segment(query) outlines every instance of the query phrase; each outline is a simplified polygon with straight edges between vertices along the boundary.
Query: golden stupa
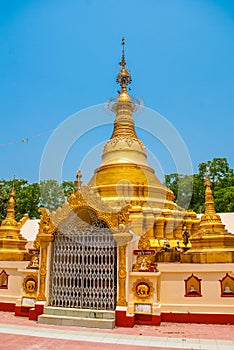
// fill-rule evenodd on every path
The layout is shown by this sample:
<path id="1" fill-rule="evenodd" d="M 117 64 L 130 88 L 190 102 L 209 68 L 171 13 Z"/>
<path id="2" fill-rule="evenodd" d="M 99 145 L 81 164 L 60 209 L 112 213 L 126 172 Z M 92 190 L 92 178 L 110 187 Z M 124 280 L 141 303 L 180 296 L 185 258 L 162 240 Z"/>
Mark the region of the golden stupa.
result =
<path id="1" fill-rule="evenodd" d="M 152 246 L 160 248 L 160 240 L 166 239 L 171 241 L 173 246 L 177 240 L 181 238 L 182 228 L 185 224 L 190 232 L 196 229 L 199 222 L 194 211 L 186 211 L 177 205 L 174 201 L 174 196 L 173 192 L 162 184 L 161 184 L 154 171 L 148 164 L 147 159 L 146 149 L 141 140 L 137 137 L 134 125 L 132 114 L 137 107 L 132 101 L 128 93 L 128 86 L 132 81 L 130 73 L 126 68 L 125 54 L 124 49 L 124 39 L 122 39 L 122 58 L 120 64 L 120 70 L 117 76 L 116 82 L 120 85 L 119 95 L 112 107 L 116 114 L 114 125 L 114 129 L 111 137 L 104 146 L 101 165 L 95 171 L 89 185 L 92 189 L 98 192 L 102 199 L 106 200 L 111 206 L 117 210 L 130 203 L 130 217 L 132 231 L 138 235 L 147 234 Z"/>
<path id="2" fill-rule="evenodd" d="M 112 206 L 116 207 L 120 206 L 122 202 L 131 200 L 132 205 L 137 203 L 141 205 L 147 203 L 152 204 L 156 207 L 162 208 L 166 205 L 172 209 L 174 196 L 172 192 L 160 183 L 154 172 L 154 170 L 148 166 L 145 146 L 137 137 L 134 126 L 134 121 L 132 116 L 135 106 L 132 102 L 127 90 L 127 86 L 131 83 L 131 77 L 128 71 L 127 72 L 124 51 L 124 39 L 122 42 L 123 48 L 122 55 L 122 59 L 120 63 L 121 69 L 116 80 L 121 88 L 116 102 L 113 107 L 116 114 L 116 118 L 114 122 L 114 129 L 110 140 L 105 144 L 102 156 L 102 164 L 95 172 L 94 176 L 88 184 L 97 190 L 103 199 L 107 200 Z"/>
<path id="3" fill-rule="evenodd" d="M 14 215 L 15 211 L 14 209 L 15 205 L 15 201 L 14 199 L 15 195 L 14 184 L 13 184 L 8 203 L 6 218 L 2 220 L 0 228 L 0 261 L 22 261 L 27 259 L 27 251 L 25 248 L 27 241 L 20 233 L 20 229 L 27 218 L 26 215 L 21 221 L 17 222 Z"/>
<path id="4" fill-rule="evenodd" d="M 216 213 L 215 209 L 213 196 L 211 187 L 211 183 L 207 172 L 204 185 L 206 186 L 205 195 L 205 212 L 202 216 L 200 222 L 198 230 L 190 239 L 191 245 L 191 249 L 185 253 L 182 257 L 182 262 L 205 263 L 230 263 L 234 262 L 234 234 L 229 233 L 225 228 L 225 226 L 222 222 L 220 216 Z"/>

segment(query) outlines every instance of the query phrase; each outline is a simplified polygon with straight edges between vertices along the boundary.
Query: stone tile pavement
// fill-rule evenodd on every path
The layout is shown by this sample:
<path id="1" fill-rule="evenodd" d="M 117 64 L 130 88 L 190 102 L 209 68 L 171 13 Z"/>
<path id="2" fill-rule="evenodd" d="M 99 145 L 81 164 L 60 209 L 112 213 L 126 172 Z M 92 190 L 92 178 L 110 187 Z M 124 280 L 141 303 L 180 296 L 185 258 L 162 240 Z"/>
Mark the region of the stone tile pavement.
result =
<path id="1" fill-rule="evenodd" d="M 206 325 L 208 324 L 163 323 L 159 326 L 142 326 L 138 325 L 133 328 L 116 328 L 112 330 L 104 330 L 83 328 L 46 325 L 40 325 L 33 321 L 29 321 L 27 318 L 15 317 L 13 313 L 5 312 L 0 312 L 0 350 L 78 350 L 82 349 L 87 350 L 95 349 L 126 350 L 157 350 L 162 349 L 166 350 L 185 349 L 224 350 L 234 350 L 234 325 Z"/>

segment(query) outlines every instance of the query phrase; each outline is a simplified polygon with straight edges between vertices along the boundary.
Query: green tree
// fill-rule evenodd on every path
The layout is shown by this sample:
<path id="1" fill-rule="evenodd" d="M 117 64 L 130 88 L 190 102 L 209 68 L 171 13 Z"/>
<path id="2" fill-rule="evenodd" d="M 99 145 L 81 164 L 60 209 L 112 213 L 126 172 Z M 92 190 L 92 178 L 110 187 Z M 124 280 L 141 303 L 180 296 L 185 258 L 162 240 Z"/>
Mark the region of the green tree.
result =
<path id="1" fill-rule="evenodd" d="M 68 181 L 64 181 L 61 185 L 55 180 L 45 180 L 40 182 L 41 202 L 40 201 L 41 206 L 45 207 L 50 211 L 54 211 L 59 207 L 61 207 L 63 203 L 67 200 L 67 198 L 71 193 L 73 191 L 74 187 L 73 183 Z"/>
<path id="2" fill-rule="evenodd" d="M 175 200 L 178 205 L 184 208 L 189 208 L 191 199 L 193 192 L 193 175 L 183 175 L 175 173 L 169 175 L 165 175 L 165 185 L 170 188 L 173 192 L 175 196 Z"/>
<path id="3" fill-rule="evenodd" d="M 204 178 L 208 169 L 211 182 L 216 210 L 219 212 L 229 212 L 234 210 L 234 196 L 233 192 L 234 186 L 234 173 L 232 167 L 231 169 L 226 158 L 214 158 L 213 160 L 200 163 L 198 167 L 198 173 L 193 175 L 190 179 L 188 175 L 170 174 L 165 176 L 165 184 L 174 192 L 177 204 L 181 205 L 183 208 L 183 203 L 187 201 L 186 196 L 188 196 L 188 179 L 192 180 L 193 184 L 193 190 L 191 200 L 188 209 L 192 209 L 198 213 L 204 212 L 205 202 L 205 195 Z"/>
<path id="4" fill-rule="evenodd" d="M 15 214 L 16 220 L 19 220 L 26 212 L 29 216 L 30 219 L 39 218 L 40 214 L 38 211 L 40 203 L 40 188 L 38 183 L 35 183 L 31 184 L 27 184 L 27 186 L 23 186 L 16 199 L 15 210 Z"/>
<path id="5" fill-rule="evenodd" d="M 234 188 L 234 173 L 232 167 L 231 169 L 226 158 L 214 158 L 213 160 L 199 164 L 199 172 L 200 178 L 204 178 L 207 170 L 208 169 L 211 182 L 212 186 L 214 200 L 215 204 L 215 208 L 217 212 L 228 212 L 233 211 L 234 203 L 233 186 Z"/>
<path id="6" fill-rule="evenodd" d="M 27 180 L 23 179 L 14 179 L 15 199 L 15 217 L 17 221 L 21 219 L 27 212 L 30 218 L 39 218 L 40 214 L 38 211 L 39 207 L 43 206 L 47 208 L 51 211 L 55 210 L 64 203 L 70 195 L 74 188 L 74 182 L 64 181 L 60 186 L 56 180 L 52 180 L 42 181 L 39 186 L 39 183 L 35 183 L 29 184 Z M 13 184 L 13 180 L 0 180 L 0 222 L 6 216 L 6 212 L 10 194 Z"/>
<path id="7" fill-rule="evenodd" d="M 16 220 L 20 220 L 24 214 L 28 214 L 30 218 L 38 218 L 39 216 L 38 210 L 40 201 L 40 194 L 39 183 L 29 184 L 28 185 L 28 181 L 23 179 L 15 179 L 10 181 L 6 180 L 1 180 L 0 185 L 0 220 L 6 217 L 6 212 L 10 194 L 14 181 L 15 197 L 15 216 Z"/>
<path id="8" fill-rule="evenodd" d="M 71 194 L 74 190 L 75 189 L 74 184 L 74 182 L 72 181 L 64 181 L 62 182 L 62 186 L 64 193 L 64 195 L 66 196 L 67 200 Z"/>
<path id="9" fill-rule="evenodd" d="M 164 183 L 166 187 L 170 188 L 173 192 L 176 199 L 178 194 L 179 179 L 183 176 L 176 173 L 172 173 L 172 174 L 165 175 Z"/>
<path id="10" fill-rule="evenodd" d="M 5 217 L 6 213 L 7 206 L 9 198 L 10 192 L 11 187 L 12 189 L 12 180 L 11 182 L 5 180 L 1 180 L 0 185 L 0 222 Z M 9 182 L 11 185 L 10 187 Z"/>
<path id="11" fill-rule="evenodd" d="M 218 189 L 220 190 L 215 191 L 214 196 L 215 194 L 215 207 L 217 212 L 234 212 L 234 186 L 229 186 L 229 187 Z"/>
<path id="12" fill-rule="evenodd" d="M 209 172 L 209 176 L 212 183 L 217 184 L 222 183 L 222 187 L 223 185 L 224 187 L 227 180 L 233 173 L 233 169 L 231 169 L 226 158 L 214 158 L 213 160 L 205 162 L 199 164 L 198 168 L 199 170 L 199 174 L 204 178 L 206 174 L 207 168 Z"/>

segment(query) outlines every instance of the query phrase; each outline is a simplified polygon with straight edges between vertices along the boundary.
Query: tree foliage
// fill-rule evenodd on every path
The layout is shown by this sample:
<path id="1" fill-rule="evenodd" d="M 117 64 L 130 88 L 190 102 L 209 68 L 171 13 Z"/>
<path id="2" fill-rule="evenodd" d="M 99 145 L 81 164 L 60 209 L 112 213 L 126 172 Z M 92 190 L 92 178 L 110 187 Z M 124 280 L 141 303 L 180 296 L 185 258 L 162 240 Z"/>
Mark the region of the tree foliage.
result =
<path id="1" fill-rule="evenodd" d="M 175 173 L 171 174 L 165 176 L 165 184 L 174 192 L 177 204 L 186 209 L 193 209 L 196 213 L 204 212 L 205 194 L 204 179 L 208 167 L 215 203 L 216 212 L 230 212 L 234 211 L 234 171 L 230 167 L 226 158 L 216 158 L 207 162 L 200 163 L 198 167 L 198 173 L 191 175 L 183 175 Z M 14 179 L 15 194 L 15 216 L 16 220 L 22 218 L 24 214 L 28 214 L 30 218 L 39 218 L 38 207 L 45 207 L 52 211 L 56 210 L 60 206 L 67 200 L 74 188 L 73 182 L 69 181 L 65 181 L 60 184 L 55 180 L 47 180 L 40 183 L 34 183 L 30 184 L 26 179 Z M 5 217 L 8 202 L 11 189 L 14 181 L 0 180 L 0 221 Z"/>
<path id="2" fill-rule="evenodd" d="M 41 200 L 41 206 L 46 208 L 50 210 L 51 212 L 54 211 L 64 203 L 74 189 L 74 186 L 72 182 L 66 181 L 65 181 L 61 184 L 60 184 L 55 180 L 45 180 L 40 182 Z"/>
<path id="3" fill-rule="evenodd" d="M 46 207 L 51 211 L 56 210 L 60 206 L 61 206 L 74 189 L 73 182 L 65 181 L 60 185 L 56 180 L 45 180 L 40 183 L 35 183 L 29 184 L 27 180 L 23 179 L 14 179 L 15 199 L 15 217 L 17 221 L 21 219 L 27 212 L 30 218 L 39 218 L 39 214 L 38 209 L 41 207 Z M 0 222 L 6 216 L 6 212 L 10 194 L 13 185 L 13 181 L 1 180 L 0 183 Z"/>
<path id="4" fill-rule="evenodd" d="M 63 190 L 62 186 L 58 184 L 59 183 L 55 180 L 45 180 L 40 182 L 41 198 L 41 206 L 47 208 L 50 212 L 54 211 L 59 207 L 66 201 L 66 197 Z"/>
<path id="5" fill-rule="evenodd" d="M 15 199 L 15 215 L 16 221 L 23 217 L 23 215 L 27 213 L 30 218 L 38 218 L 39 214 L 38 210 L 40 201 L 40 189 L 38 183 L 29 184 L 27 180 L 21 179 L 14 179 Z M 11 190 L 13 185 L 13 181 L 1 180 L 0 185 L 0 221 L 5 217 L 9 198 Z"/>
<path id="6" fill-rule="evenodd" d="M 177 204 L 183 206 L 179 197 L 179 192 L 185 188 L 188 181 L 188 176 L 190 179 L 193 184 L 192 196 L 189 204 L 188 209 L 192 209 L 198 213 L 204 212 L 205 198 L 205 191 L 204 180 L 207 170 L 209 173 L 210 180 L 212 185 L 213 195 L 217 212 L 229 212 L 234 211 L 234 171 L 230 167 L 226 158 L 214 158 L 213 160 L 205 162 L 200 163 L 198 167 L 198 173 L 190 176 L 186 175 L 182 175 L 173 173 L 165 176 L 165 182 L 166 186 L 170 188 L 174 192 Z"/>
<path id="7" fill-rule="evenodd" d="M 175 196 L 176 200 L 176 203 L 180 206 L 187 209 L 189 207 L 192 195 L 193 195 L 193 176 L 189 175 L 183 175 L 175 173 L 169 175 L 165 175 L 165 182 L 166 186 L 170 188 L 173 192 Z"/>

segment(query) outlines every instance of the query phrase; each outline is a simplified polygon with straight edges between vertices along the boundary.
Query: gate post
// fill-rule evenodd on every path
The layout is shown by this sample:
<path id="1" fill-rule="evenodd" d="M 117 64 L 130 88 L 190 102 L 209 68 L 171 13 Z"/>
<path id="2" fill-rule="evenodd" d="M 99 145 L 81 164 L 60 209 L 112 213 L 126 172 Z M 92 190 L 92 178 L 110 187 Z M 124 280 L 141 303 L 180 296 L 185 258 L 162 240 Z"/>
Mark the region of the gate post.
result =
<path id="1" fill-rule="evenodd" d="M 120 306 L 127 306 L 126 295 L 126 245 L 127 247 L 126 243 L 125 245 L 118 246 L 118 296 L 117 305 Z"/>
<path id="2" fill-rule="evenodd" d="M 128 232 L 127 233 L 121 232 L 123 233 L 117 233 L 112 235 L 117 243 L 118 249 L 118 296 L 117 305 L 120 306 L 127 306 L 126 293 L 126 278 L 127 274 L 126 267 L 126 251 L 127 243 L 130 242 L 131 238 L 132 238 L 132 234 Z"/>
<path id="3" fill-rule="evenodd" d="M 49 243 L 53 240 L 52 236 L 41 235 L 39 239 L 40 243 L 40 258 L 41 258 L 39 274 L 39 293 L 37 297 L 37 301 L 46 301 L 45 291 L 46 287 L 46 283 L 47 265 L 47 254 Z"/>
<path id="4" fill-rule="evenodd" d="M 46 301 L 45 291 L 46 289 L 46 284 L 47 262 L 47 252 L 50 241 L 51 243 L 54 239 L 54 234 L 56 230 L 56 228 L 50 217 L 50 212 L 45 208 L 40 208 L 39 210 L 42 214 L 40 218 L 39 229 L 34 245 L 36 247 L 40 246 L 40 257 L 39 280 L 39 292 L 37 297 L 37 301 Z"/>

